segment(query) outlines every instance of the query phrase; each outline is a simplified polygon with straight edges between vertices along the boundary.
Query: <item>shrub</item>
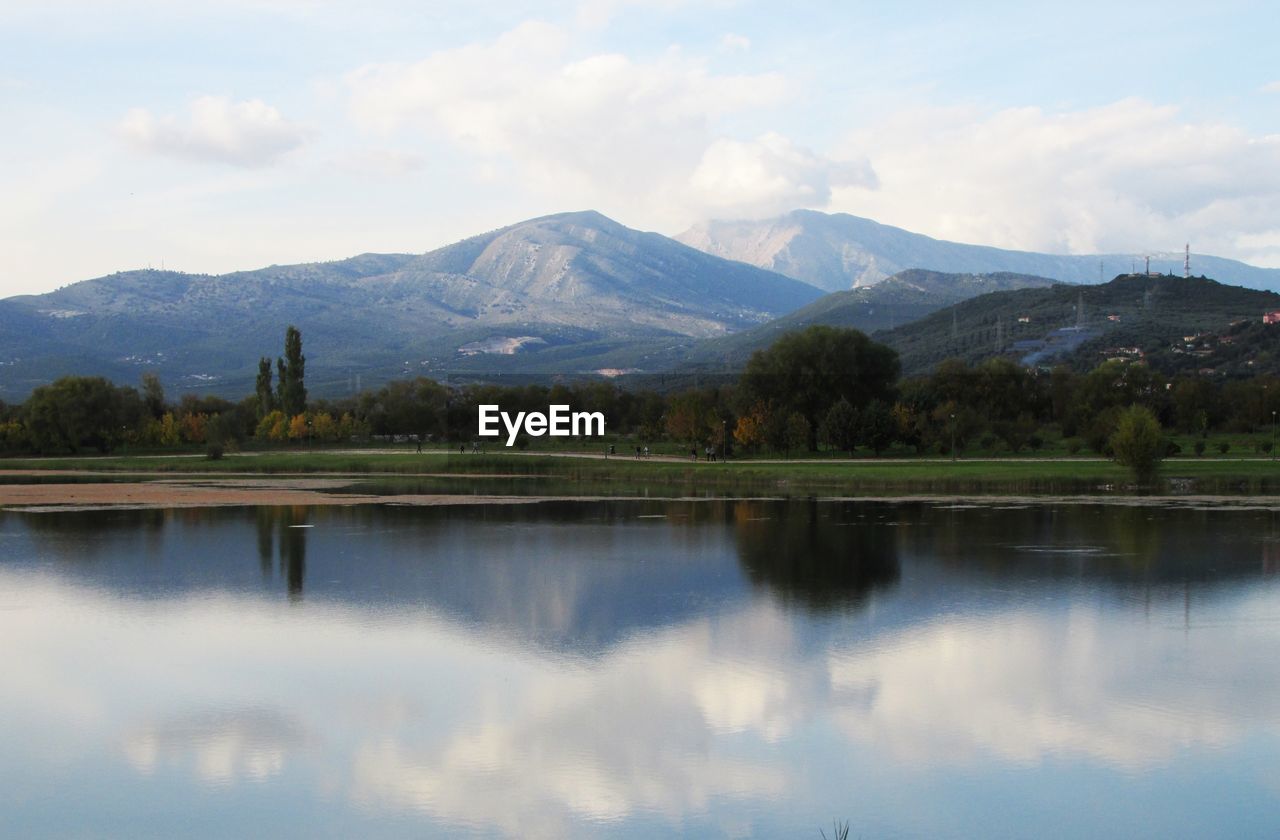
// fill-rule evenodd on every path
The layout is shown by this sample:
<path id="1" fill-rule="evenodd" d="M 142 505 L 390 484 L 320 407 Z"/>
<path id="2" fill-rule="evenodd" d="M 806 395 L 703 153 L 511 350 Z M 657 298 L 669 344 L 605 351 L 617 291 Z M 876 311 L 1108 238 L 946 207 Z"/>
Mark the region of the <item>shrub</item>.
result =
<path id="1" fill-rule="evenodd" d="M 1118 463 L 1129 468 L 1139 483 L 1146 483 L 1155 477 L 1161 459 L 1165 450 L 1165 442 L 1160 424 L 1150 410 L 1142 406 L 1134 405 L 1120 414 L 1114 431 L 1108 442 Z"/>
<path id="2" fill-rule="evenodd" d="M 1217 447 L 1218 451 L 1223 455 L 1227 454 L 1231 448 L 1229 443 L 1225 441 L 1218 443 Z"/>
<path id="3" fill-rule="evenodd" d="M 1069 454 L 1074 455 L 1079 453 L 1083 446 L 1083 441 L 1077 437 L 1070 437 L 1064 443 Z"/>
<path id="4" fill-rule="evenodd" d="M 1203 439 L 1199 439 L 1195 441 L 1194 448 L 1195 454 L 1198 456 L 1202 456 L 1204 452 L 1206 447 L 1205 443 Z"/>
<path id="5" fill-rule="evenodd" d="M 223 457 L 224 451 L 224 447 L 222 443 L 218 442 L 210 442 L 206 448 L 206 456 L 208 460 L 219 460 Z"/>

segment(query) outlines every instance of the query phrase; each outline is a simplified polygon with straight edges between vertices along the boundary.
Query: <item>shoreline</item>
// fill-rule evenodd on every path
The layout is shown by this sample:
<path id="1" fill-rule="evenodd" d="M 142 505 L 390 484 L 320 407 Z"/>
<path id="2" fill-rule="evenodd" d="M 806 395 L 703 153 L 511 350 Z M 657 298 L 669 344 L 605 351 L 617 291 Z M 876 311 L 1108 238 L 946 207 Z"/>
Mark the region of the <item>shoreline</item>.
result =
<path id="1" fill-rule="evenodd" d="M 1118 494 L 1044 494 L 1002 493 L 972 494 L 916 492 L 788 496 L 757 494 L 689 495 L 656 496 L 631 494 L 549 493 L 545 494 L 361 493 L 359 487 L 368 477 L 340 480 L 309 478 L 227 480 L 194 478 L 138 482 L 0 484 L 0 512 L 25 513 L 247 507 L 348 507 L 370 505 L 422 507 L 550 503 L 649 502 L 656 503 L 699 502 L 791 501 L 932 504 L 964 508 L 1048 505 L 1098 505 L 1132 507 L 1166 507 L 1208 510 L 1252 510 L 1280 512 L 1280 496 L 1209 494 L 1162 495 Z"/>

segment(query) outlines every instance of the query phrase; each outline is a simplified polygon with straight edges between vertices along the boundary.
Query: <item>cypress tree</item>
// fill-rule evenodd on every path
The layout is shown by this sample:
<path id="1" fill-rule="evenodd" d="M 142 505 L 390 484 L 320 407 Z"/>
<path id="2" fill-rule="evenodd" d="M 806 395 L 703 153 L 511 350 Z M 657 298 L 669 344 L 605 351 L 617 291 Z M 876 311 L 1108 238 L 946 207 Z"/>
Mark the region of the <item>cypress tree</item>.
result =
<path id="1" fill-rule="evenodd" d="M 281 407 L 285 414 L 291 417 L 304 413 L 306 408 L 306 392 L 304 381 L 305 357 L 302 353 L 302 341 L 300 331 L 291 324 L 286 331 L 284 358 L 278 360 L 280 400 Z"/>
<path id="2" fill-rule="evenodd" d="M 261 357 L 259 361 L 258 373 L 256 382 L 257 408 L 257 415 L 259 420 L 275 409 L 275 398 L 272 385 L 272 371 L 271 360 L 267 357 Z"/>

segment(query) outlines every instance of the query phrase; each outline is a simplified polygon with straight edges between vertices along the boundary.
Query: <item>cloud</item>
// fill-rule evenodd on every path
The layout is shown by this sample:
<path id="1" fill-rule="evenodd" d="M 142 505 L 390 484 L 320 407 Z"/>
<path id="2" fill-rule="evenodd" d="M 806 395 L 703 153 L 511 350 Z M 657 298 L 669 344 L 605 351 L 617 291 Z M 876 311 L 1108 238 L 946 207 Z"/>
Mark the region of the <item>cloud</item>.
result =
<path id="1" fill-rule="evenodd" d="M 752 43 L 750 38 L 745 36 L 733 33 L 727 33 L 721 38 L 720 45 L 722 50 L 727 52 L 742 51 L 746 51 L 750 50 Z"/>
<path id="2" fill-rule="evenodd" d="M 1280 80 L 1273 81 L 1262 86 L 1260 90 L 1266 93 L 1280 93 Z"/>
<path id="3" fill-rule="evenodd" d="M 1131 99 L 1092 109 L 1050 113 L 1038 108 L 1013 108 L 990 113 L 967 108 L 908 110 L 853 136 L 849 147 L 869 156 L 883 188 L 874 192 L 858 187 L 837 190 L 831 206 L 939 237 L 1011 248 L 1072 253 L 1179 249 L 1186 240 L 1201 253 L 1226 253 L 1263 262 L 1280 250 L 1280 135 L 1257 136 L 1229 124 L 1185 122 L 1176 108 Z"/>
<path id="4" fill-rule="evenodd" d="M 720 138 L 708 147 L 691 179 L 693 190 L 703 206 L 732 212 L 743 217 L 775 215 L 799 207 L 823 207 L 830 201 L 833 187 L 849 187 L 876 188 L 877 178 L 869 163 L 835 161 L 798 146 L 779 134 L 768 133 L 748 143 Z"/>
<path id="5" fill-rule="evenodd" d="M 185 120 L 172 116 L 156 116 L 146 109 L 136 108 L 128 112 L 118 127 L 119 132 L 132 146 L 146 153 L 247 167 L 262 167 L 274 164 L 285 154 L 298 148 L 305 143 L 310 133 L 306 128 L 284 119 L 276 109 L 257 99 L 235 102 L 226 97 L 202 96 L 191 101 Z"/>
<path id="6" fill-rule="evenodd" d="M 635 222 L 661 221 L 670 227 L 672 214 L 699 215 L 739 198 L 754 208 L 772 210 L 825 201 L 833 184 L 872 183 L 866 164 L 840 164 L 801 148 L 775 132 L 745 142 L 725 136 L 719 123 L 784 104 L 790 93 L 786 80 L 777 73 L 731 74 L 714 72 L 705 60 L 673 48 L 644 61 L 613 53 L 573 57 L 568 33 L 558 25 L 528 21 L 489 42 L 438 52 L 417 63 L 368 65 L 349 76 L 352 115 L 364 129 L 385 135 L 405 131 L 446 139 L 475 158 L 477 172 L 510 170 L 523 186 L 567 206 L 587 205 L 622 213 Z"/>

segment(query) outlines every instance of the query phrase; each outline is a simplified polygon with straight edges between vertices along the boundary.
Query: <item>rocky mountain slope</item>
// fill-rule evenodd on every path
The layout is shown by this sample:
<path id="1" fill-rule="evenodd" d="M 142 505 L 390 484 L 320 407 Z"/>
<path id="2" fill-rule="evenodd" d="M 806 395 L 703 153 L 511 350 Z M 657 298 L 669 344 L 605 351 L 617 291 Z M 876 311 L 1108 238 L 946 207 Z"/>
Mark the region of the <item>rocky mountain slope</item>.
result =
<path id="1" fill-rule="evenodd" d="M 286 266 L 215 276 L 146 270 L 120 273 L 75 284 L 44 295 L 0 300 L 0 399 L 19 400 L 34 386 L 68 373 L 106 375 L 120 382 L 136 382 L 143 372 L 156 371 L 169 387 L 241 395 L 251 390 L 258 356 L 278 354 L 285 326 L 294 323 L 303 331 L 310 387 L 318 393 L 345 391 L 359 374 L 368 383 L 400 375 L 435 374 L 458 367 L 481 369 L 516 355 L 545 353 L 545 371 L 575 372 L 591 366 L 590 357 L 636 342 L 667 342 L 722 335 L 770 320 L 817 299 L 822 291 L 782 275 L 710 256 L 660 235 L 632 230 L 593 212 L 557 214 L 524 222 L 421 255 L 368 254 L 337 262 Z"/>
<path id="2" fill-rule="evenodd" d="M 951 273 L 1008 272 L 1040 276 L 1071 283 L 1099 283 L 1103 277 L 1145 268 L 1144 254 L 1053 255 L 947 242 L 847 214 L 828 214 L 807 210 L 798 210 L 780 217 L 759 221 L 712 221 L 697 225 L 675 238 L 707 253 L 773 270 L 830 291 L 874 284 L 908 267 Z M 1222 282 L 1253 288 L 1280 290 L 1280 269 L 1259 268 L 1232 260 L 1192 253 L 1192 272 L 1219 278 Z M 1150 254 L 1153 273 L 1182 273 L 1183 253 Z"/>

